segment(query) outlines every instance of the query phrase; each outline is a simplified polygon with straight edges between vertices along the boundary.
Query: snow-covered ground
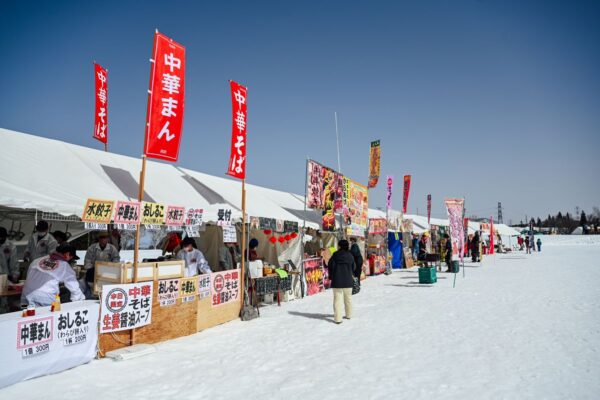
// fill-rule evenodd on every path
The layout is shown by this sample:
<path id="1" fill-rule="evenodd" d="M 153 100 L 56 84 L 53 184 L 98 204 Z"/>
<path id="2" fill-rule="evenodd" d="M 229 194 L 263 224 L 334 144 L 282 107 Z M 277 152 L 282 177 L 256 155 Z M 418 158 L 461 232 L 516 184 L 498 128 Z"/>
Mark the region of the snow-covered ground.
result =
<path id="1" fill-rule="evenodd" d="M 154 399 L 162 398 L 191 399 L 215 398 L 280 399 L 521 399 L 600 399 L 600 237 L 543 237 L 543 252 L 530 255 L 518 253 L 487 257 L 481 265 L 467 264 L 464 279 L 461 271 L 453 288 L 453 275 L 442 273 L 436 285 L 419 285 L 416 269 L 367 279 L 360 294 L 354 297 L 355 317 L 338 326 L 332 323 L 331 292 L 277 306 L 262 307 L 260 319 L 247 322 L 236 321 L 187 337 L 156 345 L 157 353 L 119 363 L 105 359 L 55 375 L 31 380 L 0 390 L 1 399 L 42 398 L 46 400 L 72 398 Z"/>

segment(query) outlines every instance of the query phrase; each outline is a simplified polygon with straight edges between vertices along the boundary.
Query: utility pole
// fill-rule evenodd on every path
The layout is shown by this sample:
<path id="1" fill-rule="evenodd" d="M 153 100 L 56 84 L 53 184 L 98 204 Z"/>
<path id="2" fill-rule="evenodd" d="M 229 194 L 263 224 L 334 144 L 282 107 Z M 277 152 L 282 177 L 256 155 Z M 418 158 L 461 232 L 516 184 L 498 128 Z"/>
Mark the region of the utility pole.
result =
<path id="1" fill-rule="evenodd" d="M 502 224 L 503 223 L 502 208 L 501 202 L 498 202 L 498 207 L 497 218 L 498 224 Z"/>

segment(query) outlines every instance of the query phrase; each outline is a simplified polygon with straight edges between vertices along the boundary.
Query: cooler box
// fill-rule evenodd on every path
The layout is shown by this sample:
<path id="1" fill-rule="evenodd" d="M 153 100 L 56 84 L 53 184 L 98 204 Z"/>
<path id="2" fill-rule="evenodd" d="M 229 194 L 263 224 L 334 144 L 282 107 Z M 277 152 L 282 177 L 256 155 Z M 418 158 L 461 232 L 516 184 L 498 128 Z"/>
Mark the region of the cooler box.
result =
<path id="1" fill-rule="evenodd" d="M 431 284 L 437 282 L 436 268 L 432 267 L 421 267 L 423 268 L 419 268 L 419 283 L 422 284 Z"/>

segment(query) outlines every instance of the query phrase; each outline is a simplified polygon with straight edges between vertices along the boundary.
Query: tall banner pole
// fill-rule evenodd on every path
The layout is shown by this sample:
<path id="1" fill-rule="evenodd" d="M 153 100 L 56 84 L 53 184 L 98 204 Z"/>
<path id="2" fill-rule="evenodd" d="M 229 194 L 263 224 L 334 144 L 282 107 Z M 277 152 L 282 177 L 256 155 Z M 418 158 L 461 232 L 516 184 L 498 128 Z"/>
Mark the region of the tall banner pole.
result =
<path id="1" fill-rule="evenodd" d="M 241 295 L 242 303 L 242 308 L 244 305 L 244 290 L 246 278 L 245 270 L 246 271 L 245 265 L 246 257 L 246 200 L 245 177 L 242 181 L 242 230 L 241 263 L 241 289 L 242 297 Z"/>

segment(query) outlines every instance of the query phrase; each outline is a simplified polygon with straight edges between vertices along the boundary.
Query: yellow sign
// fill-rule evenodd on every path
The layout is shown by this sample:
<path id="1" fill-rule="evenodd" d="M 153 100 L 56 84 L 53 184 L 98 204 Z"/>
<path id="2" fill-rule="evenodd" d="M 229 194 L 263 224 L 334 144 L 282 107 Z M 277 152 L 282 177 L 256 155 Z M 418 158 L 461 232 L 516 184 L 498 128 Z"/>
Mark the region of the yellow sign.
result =
<path id="1" fill-rule="evenodd" d="M 87 199 L 85 207 L 83 212 L 82 219 L 83 222 L 100 223 L 110 223 L 114 207 L 114 201 L 93 199 Z"/>
<path id="2" fill-rule="evenodd" d="M 147 202 L 144 202 L 143 205 L 142 218 L 141 223 L 145 225 L 163 225 L 165 220 L 165 207 L 163 204 Z"/>
<path id="3" fill-rule="evenodd" d="M 193 277 L 180 279 L 180 286 L 179 297 L 184 298 L 195 297 L 198 293 L 198 275 Z"/>

